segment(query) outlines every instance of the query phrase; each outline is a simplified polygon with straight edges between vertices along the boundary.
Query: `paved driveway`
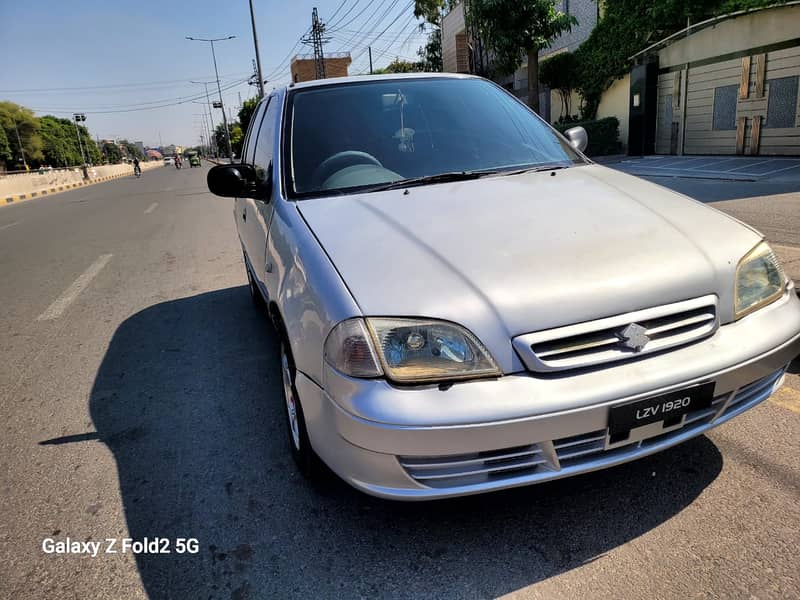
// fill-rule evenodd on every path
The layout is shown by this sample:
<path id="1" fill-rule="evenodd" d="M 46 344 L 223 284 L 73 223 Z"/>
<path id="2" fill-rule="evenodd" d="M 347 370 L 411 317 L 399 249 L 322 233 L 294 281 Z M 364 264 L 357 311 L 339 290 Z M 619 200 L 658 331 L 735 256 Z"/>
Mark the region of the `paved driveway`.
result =
<path id="1" fill-rule="evenodd" d="M 649 156 L 627 158 L 613 165 L 616 168 L 638 176 L 673 177 L 743 181 L 797 181 L 800 185 L 800 158 L 744 157 L 709 156 Z"/>

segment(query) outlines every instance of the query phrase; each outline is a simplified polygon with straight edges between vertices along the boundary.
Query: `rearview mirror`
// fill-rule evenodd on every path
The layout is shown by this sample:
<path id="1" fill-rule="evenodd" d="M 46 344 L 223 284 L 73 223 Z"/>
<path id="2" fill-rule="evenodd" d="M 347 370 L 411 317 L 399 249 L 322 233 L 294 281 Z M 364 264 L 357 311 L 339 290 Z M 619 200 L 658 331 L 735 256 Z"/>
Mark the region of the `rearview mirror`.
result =
<path id="1" fill-rule="evenodd" d="M 253 167 L 245 164 L 223 164 L 212 167 L 207 176 L 207 184 L 209 189 L 213 194 L 224 197 L 252 198 L 268 202 L 271 191 L 270 187 L 271 181 L 260 181 Z"/>
<path id="2" fill-rule="evenodd" d="M 564 134 L 573 148 L 581 152 L 585 150 L 588 145 L 588 135 L 586 131 L 583 127 L 578 126 L 568 129 Z"/>

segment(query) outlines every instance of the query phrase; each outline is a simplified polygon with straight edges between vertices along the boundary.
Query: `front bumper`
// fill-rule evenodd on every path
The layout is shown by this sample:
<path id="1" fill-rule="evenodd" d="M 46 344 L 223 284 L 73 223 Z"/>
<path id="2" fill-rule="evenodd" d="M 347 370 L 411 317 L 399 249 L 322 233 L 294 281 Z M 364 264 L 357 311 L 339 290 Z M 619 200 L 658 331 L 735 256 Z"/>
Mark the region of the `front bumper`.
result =
<path id="1" fill-rule="evenodd" d="M 734 417 L 768 398 L 782 383 L 785 366 L 800 353 L 800 301 L 793 293 L 736 323 L 721 327 L 710 339 L 662 354 L 589 371 L 546 376 L 527 374 L 508 375 L 495 380 L 469 382 L 446 387 L 396 388 L 381 380 L 355 380 L 327 371 L 324 390 L 299 372 L 296 382 L 313 448 L 339 476 L 368 494 L 399 500 L 423 500 L 480 493 L 561 478 L 616 465 L 654 453 L 692 438 Z M 615 405 L 711 381 L 716 382 L 712 408 L 686 414 L 680 424 L 665 428 L 660 422 L 632 430 L 628 440 L 611 444 L 607 431 L 609 410 Z"/>

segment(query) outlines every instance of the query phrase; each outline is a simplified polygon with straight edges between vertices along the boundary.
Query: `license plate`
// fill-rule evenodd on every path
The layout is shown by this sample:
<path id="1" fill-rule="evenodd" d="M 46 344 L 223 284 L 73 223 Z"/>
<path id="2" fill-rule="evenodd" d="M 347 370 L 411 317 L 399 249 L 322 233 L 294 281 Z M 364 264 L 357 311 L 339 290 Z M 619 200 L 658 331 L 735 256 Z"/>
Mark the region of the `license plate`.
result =
<path id="1" fill-rule="evenodd" d="M 689 412 L 710 407 L 712 402 L 715 384 L 711 382 L 614 407 L 610 410 L 609 423 L 610 435 L 621 433 L 648 424 L 661 421 L 677 422 L 681 416 Z"/>

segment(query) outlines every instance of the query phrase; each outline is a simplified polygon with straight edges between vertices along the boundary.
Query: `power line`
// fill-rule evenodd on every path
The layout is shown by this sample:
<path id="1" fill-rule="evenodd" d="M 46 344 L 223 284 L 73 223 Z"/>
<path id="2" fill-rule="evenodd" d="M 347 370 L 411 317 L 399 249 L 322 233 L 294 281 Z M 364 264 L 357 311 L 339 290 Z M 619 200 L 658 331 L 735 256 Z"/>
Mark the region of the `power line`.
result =
<path id="1" fill-rule="evenodd" d="M 328 20 L 331 20 L 335 18 L 335 17 L 340 11 L 347 2 L 349 0 L 343 0 L 341 3 Z"/>
<path id="2" fill-rule="evenodd" d="M 142 102 L 99 105 L 90 105 L 88 106 L 81 104 L 82 107 L 87 110 L 121 108 L 126 108 L 145 107 L 149 105 L 158 104 L 194 98 L 194 94 L 190 95 L 180 96 Z M 247 80 L 239 80 L 225 84 L 226 85 L 233 85 L 234 87 Z"/>
<path id="3" fill-rule="evenodd" d="M 346 27 L 355 21 L 371 7 L 368 1 L 365 7 L 360 10 L 357 14 L 344 24 L 340 27 Z M 378 6 L 368 18 L 365 22 L 369 22 L 372 18 L 388 0 L 382 0 Z"/>
<path id="4" fill-rule="evenodd" d="M 48 92 L 78 91 L 83 90 L 93 90 L 117 88 L 146 87 L 154 86 L 169 83 L 187 83 L 192 79 L 201 79 L 204 77 L 190 77 L 187 78 L 146 82 L 115 84 L 88 86 L 35 88 L 6 90 L 0 89 L 0 93 L 25 93 Z M 222 79 L 244 76 L 244 72 L 239 74 L 223 75 Z"/>
<path id="5" fill-rule="evenodd" d="M 151 106 L 114 110 L 84 110 L 90 114 L 104 114 L 121 113 L 145 111 L 185 104 L 205 97 L 205 93 L 198 96 L 188 97 L 182 100 L 163 104 L 155 106 Z M 72 111 L 36 108 L 31 109 L 37 112 L 52 112 L 62 114 L 71 114 Z M 244 79 L 220 88 L 224 91 L 228 91 L 246 82 L 248 79 Z"/>
<path id="6" fill-rule="evenodd" d="M 310 28 L 307 28 L 289 51 L 285 57 L 281 61 L 270 73 L 265 75 L 265 79 L 271 80 L 284 72 L 282 69 L 284 65 L 288 64 L 293 54 L 302 43 L 303 38 L 310 32 Z"/>
<path id="7" fill-rule="evenodd" d="M 340 20 L 330 23 L 333 19 L 333 15 L 329 20 L 329 28 L 333 28 L 335 27 L 340 23 L 357 7 L 361 0 L 356 0 L 356 2 L 338 19 Z"/>
<path id="8" fill-rule="evenodd" d="M 373 45 L 390 27 L 396 23 L 398 19 L 402 17 L 406 12 L 409 9 L 414 5 L 414 1 L 411 0 L 383 31 L 376 36 L 368 45 L 369 46 Z M 363 56 L 366 50 L 362 50 L 361 54 L 356 58 L 353 59 L 353 63 L 354 62 Z"/>

